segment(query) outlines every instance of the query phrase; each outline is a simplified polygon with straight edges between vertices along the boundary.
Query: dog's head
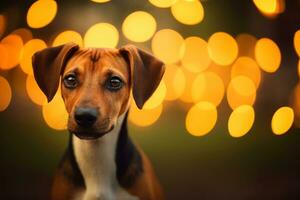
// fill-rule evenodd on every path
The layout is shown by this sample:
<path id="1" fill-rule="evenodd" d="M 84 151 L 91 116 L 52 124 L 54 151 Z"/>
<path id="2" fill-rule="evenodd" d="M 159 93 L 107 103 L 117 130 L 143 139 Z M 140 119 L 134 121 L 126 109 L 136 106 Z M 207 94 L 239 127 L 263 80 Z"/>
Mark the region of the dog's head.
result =
<path id="1" fill-rule="evenodd" d="M 116 124 L 119 117 L 126 112 L 128 108 L 131 90 L 137 106 L 141 108 L 158 86 L 164 72 L 164 68 L 163 63 L 150 54 L 131 45 L 126 46 L 119 49 L 106 49 L 98 48 L 80 49 L 77 44 L 69 43 L 62 46 L 47 48 L 34 54 L 33 59 L 33 64 L 34 76 L 39 87 L 47 97 L 50 102 L 58 90 L 60 80 L 62 94 L 69 117 L 68 127 L 69 131 L 82 139 L 95 139 L 102 136 L 112 130 Z"/>

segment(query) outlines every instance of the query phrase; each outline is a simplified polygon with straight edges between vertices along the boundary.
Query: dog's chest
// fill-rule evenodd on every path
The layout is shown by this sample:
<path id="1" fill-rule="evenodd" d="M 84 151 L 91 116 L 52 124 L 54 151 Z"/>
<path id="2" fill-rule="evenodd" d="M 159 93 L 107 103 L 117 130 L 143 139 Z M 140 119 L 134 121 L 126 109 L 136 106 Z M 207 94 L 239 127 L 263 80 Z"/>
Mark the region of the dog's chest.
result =
<path id="1" fill-rule="evenodd" d="M 75 136 L 73 138 L 73 142 L 75 158 L 84 179 L 86 189 L 78 194 L 76 199 L 91 200 L 138 200 L 138 198 L 131 195 L 119 185 L 116 176 L 116 168 L 115 159 L 116 143 L 118 134 L 112 132 L 99 139 L 91 141 L 87 141 L 81 140 Z"/>

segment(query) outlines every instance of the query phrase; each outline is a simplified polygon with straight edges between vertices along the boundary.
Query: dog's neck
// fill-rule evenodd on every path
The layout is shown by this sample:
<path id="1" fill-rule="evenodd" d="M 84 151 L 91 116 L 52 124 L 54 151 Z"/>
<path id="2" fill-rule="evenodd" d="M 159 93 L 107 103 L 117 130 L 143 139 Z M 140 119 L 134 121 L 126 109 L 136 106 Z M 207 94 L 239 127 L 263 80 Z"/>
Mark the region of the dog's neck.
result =
<path id="1" fill-rule="evenodd" d="M 82 140 L 74 135 L 72 140 L 73 144 L 75 158 L 80 170 L 84 180 L 86 188 L 83 199 L 92 199 L 96 198 L 105 199 L 115 199 L 115 196 L 120 188 L 117 178 L 116 154 L 117 148 L 117 144 L 119 135 L 126 113 L 120 116 L 114 129 L 110 132 L 98 139 L 94 140 Z"/>

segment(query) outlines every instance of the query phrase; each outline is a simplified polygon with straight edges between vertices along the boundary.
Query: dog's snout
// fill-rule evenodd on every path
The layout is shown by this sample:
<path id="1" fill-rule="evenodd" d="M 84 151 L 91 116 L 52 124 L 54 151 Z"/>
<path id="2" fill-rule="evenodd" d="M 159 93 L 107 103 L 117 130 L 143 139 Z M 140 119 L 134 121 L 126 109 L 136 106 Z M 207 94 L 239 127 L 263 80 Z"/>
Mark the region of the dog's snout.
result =
<path id="1" fill-rule="evenodd" d="M 87 108 L 79 107 L 81 108 L 77 108 L 75 112 L 75 119 L 78 125 L 85 127 L 89 127 L 93 125 L 96 121 L 98 117 L 98 110 L 95 108 Z"/>

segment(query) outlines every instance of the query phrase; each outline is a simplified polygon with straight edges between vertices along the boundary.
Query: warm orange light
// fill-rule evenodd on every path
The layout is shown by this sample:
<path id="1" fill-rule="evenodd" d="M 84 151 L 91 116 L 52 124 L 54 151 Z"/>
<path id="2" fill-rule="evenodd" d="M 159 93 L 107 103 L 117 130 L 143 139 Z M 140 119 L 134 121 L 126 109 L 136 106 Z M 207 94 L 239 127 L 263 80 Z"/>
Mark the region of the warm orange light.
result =
<path id="1" fill-rule="evenodd" d="M 156 6 L 160 8 L 166 8 L 171 6 L 178 0 L 149 0 L 149 2 Z"/>
<path id="2" fill-rule="evenodd" d="M 263 39 L 258 40 L 255 47 L 255 57 L 257 62 L 262 69 L 267 72 L 271 73 L 275 72 L 279 68 L 281 61 L 281 54 L 280 50 L 275 42 L 268 38 L 261 38 Z"/>
<path id="3" fill-rule="evenodd" d="M 9 105 L 11 101 L 12 95 L 11 87 L 10 87 L 9 83 L 4 77 L 0 76 L 0 112 L 5 110 Z"/>
<path id="4" fill-rule="evenodd" d="M 292 109 L 289 107 L 281 107 L 275 112 L 272 118 L 271 125 L 272 130 L 274 134 L 279 135 L 281 135 L 287 132 L 291 127 L 293 123 L 294 119 L 294 114 L 293 109 Z"/>
<path id="5" fill-rule="evenodd" d="M 204 10 L 202 5 L 200 1 L 198 0 L 177 0 L 175 4 L 172 5 L 171 10 L 172 13 L 175 19 L 180 22 L 187 25 L 194 25 L 199 23 L 203 20 L 204 16 Z"/>
<path id="6" fill-rule="evenodd" d="M 190 71 L 195 73 L 203 71 L 208 68 L 208 67 L 211 62 L 208 52 L 207 42 L 202 39 L 198 37 L 189 37 L 185 40 L 183 48 L 182 49 L 183 54 L 182 61 L 183 66 Z"/>
<path id="7" fill-rule="evenodd" d="M 66 30 L 68 31 L 64 31 L 57 35 L 53 42 L 52 46 L 57 46 L 62 45 L 66 43 L 72 42 L 78 44 L 81 48 L 83 45 L 83 40 L 81 36 L 78 32 L 70 30 Z"/>
<path id="8" fill-rule="evenodd" d="M 226 89 L 231 79 L 231 67 L 225 67 L 215 64 L 217 63 L 212 62 L 207 70 L 208 71 L 210 71 L 216 73 L 222 80 L 224 84 L 224 86 Z"/>
<path id="9" fill-rule="evenodd" d="M 255 116 L 255 112 L 252 106 L 247 105 L 243 105 L 238 107 L 231 113 L 228 123 L 228 128 L 229 132 L 232 137 L 241 137 L 245 135 L 251 128 L 254 122 Z"/>
<path id="10" fill-rule="evenodd" d="M 170 64 L 178 62 L 181 58 L 180 51 L 184 41 L 181 35 L 177 32 L 171 29 L 162 29 L 155 34 L 152 40 L 152 50 L 153 54 L 167 64 Z"/>
<path id="11" fill-rule="evenodd" d="M 166 70 L 163 79 L 165 83 L 167 90 L 165 99 L 168 100 L 174 100 L 180 97 L 183 93 L 184 92 L 186 79 L 183 71 L 181 67 L 179 67 L 176 65 L 166 65 Z"/>
<path id="12" fill-rule="evenodd" d="M 4 15 L 0 15 L 0 36 L 1 38 L 4 32 L 5 32 L 6 26 L 6 17 Z"/>
<path id="13" fill-rule="evenodd" d="M 32 75 L 28 75 L 26 81 L 26 90 L 29 97 L 35 104 L 40 105 L 45 105 L 43 104 L 47 103 L 47 99 L 45 95 L 42 92 L 38 86 L 33 76 Z"/>
<path id="14" fill-rule="evenodd" d="M 64 130 L 67 128 L 68 114 L 65 108 L 65 105 L 61 96 L 60 90 L 59 89 L 57 93 L 51 102 L 44 105 L 43 105 L 42 109 L 43 117 L 48 126 L 53 129 L 60 130 Z"/>
<path id="15" fill-rule="evenodd" d="M 152 37 L 155 32 L 157 27 L 155 18 L 150 14 L 148 12 L 140 11 L 136 11 L 127 16 L 124 21 L 122 26 L 122 30 L 125 37 L 132 41 L 137 42 L 144 42 L 148 40 Z"/>
<path id="16" fill-rule="evenodd" d="M 230 82 L 227 89 L 227 99 L 228 103 L 232 109 L 234 109 L 241 105 L 253 105 L 255 101 L 256 97 L 256 87 L 253 81 L 247 77 L 245 76 L 235 76 Z"/>
<path id="17" fill-rule="evenodd" d="M 24 44 L 33 38 L 32 32 L 29 29 L 25 28 L 20 28 L 15 30 L 11 33 L 19 36 L 22 38 Z"/>
<path id="18" fill-rule="evenodd" d="M 7 50 L 4 45 L 0 43 L 0 69 L 4 69 L 3 70 L 7 68 L 8 57 L 8 53 Z"/>
<path id="19" fill-rule="evenodd" d="M 57 5 L 56 1 L 52 0 L 37 0 L 39 1 L 35 1 L 30 7 L 27 14 L 27 22 L 30 28 L 41 28 L 47 25 L 53 20 L 56 15 L 57 11 Z"/>
<path id="20" fill-rule="evenodd" d="M 300 82 L 298 82 L 291 96 L 291 101 L 295 115 L 295 124 L 299 129 L 300 127 Z"/>
<path id="21" fill-rule="evenodd" d="M 216 106 L 218 106 L 221 102 L 223 98 L 224 94 L 224 85 L 222 80 L 216 73 L 212 72 L 206 72 L 199 74 L 195 79 L 192 86 L 192 97 L 194 102 L 205 101 L 207 101 L 212 103 Z"/>
<path id="22" fill-rule="evenodd" d="M 259 67 L 255 61 L 249 57 L 239 57 L 235 62 L 232 67 L 231 72 L 231 77 L 233 78 L 237 76 L 241 75 L 245 76 L 249 78 L 255 83 L 257 89 L 258 85 L 259 86 L 261 79 L 261 72 Z"/>
<path id="23" fill-rule="evenodd" d="M 236 58 L 238 54 L 238 47 L 237 43 L 233 37 L 227 33 L 223 32 L 219 32 L 212 34 L 208 41 L 208 50 L 210 58 L 216 63 L 220 65 L 228 65 L 232 63 Z"/>
<path id="24" fill-rule="evenodd" d="M 297 66 L 298 70 L 298 75 L 300 79 L 300 58 L 298 62 L 298 68 Z"/>
<path id="25" fill-rule="evenodd" d="M 265 15 L 266 16 L 271 17 L 275 16 L 280 13 L 284 12 L 285 8 L 285 0 L 253 0 L 253 1 L 255 5 L 261 13 Z"/>
<path id="26" fill-rule="evenodd" d="M 98 23 L 89 28 L 85 34 L 84 39 L 84 45 L 85 47 L 114 48 L 117 46 L 119 39 L 119 35 L 118 31 L 112 24 L 106 23 Z"/>
<path id="27" fill-rule="evenodd" d="M 187 131 L 192 135 L 197 136 L 201 136 L 205 135 L 211 131 L 214 127 L 216 123 L 217 119 L 217 112 L 216 108 L 213 103 L 207 102 L 199 102 L 190 109 L 187 114 L 185 123 Z"/>
<path id="28" fill-rule="evenodd" d="M 257 41 L 256 37 L 255 37 L 252 35 L 244 33 L 237 35 L 236 39 L 238 46 L 239 52 L 239 56 L 245 56 L 253 58 L 255 57 L 254 53 L 254 49 Z"/>
<path id="29" fill-rule="evenodd" d="M 32 57 L 34 53 L 43 49 L 47 47 L 46 44 L 43 40 L 37 39 L 32 39 L 25 44 L 23 48 L 23 55 L 20 62 L 20 66 L 21 68 L 26 74 L 33 75 L 32 62 Z"/>
<path id="30" fill-rule="evenodd" d="M 23 45 L 23 42 L 20 36 L 14 34 L 10 34 L 1 41 L 5 48 L 7 53 L 7 56 L 6 65 L 1 67 L 3 68 L 1 69 L 7 70 L 11 69 L 19 64 L 20 59 L 21 57 Z"/>
<path id="31" fill-rule="evenodd" d="M 129 117 L 128 117 L 130 122 L 138 126 L 145 127 L 145 126 L 149 126 L 156 122 L 159 118 L 161 114 L 163 109 L 163 105 L 161 104 L 157 107 L 153 109 L 141 109 L 143 110 L 138 109 L 134 103 L 132 103 L 131 106 L 129 113 Z"/>
<path id="32" fill-rule="evenodd" d="M 299 57 L 300 57 L 300 30 L 299 30 L 295 32 L 294 37 L 294 46 L 295 50 Z"/>
<path id="33" fill-rule="evenodd" d="M 192 86 L 195 79 L 197 75 L 197 74 L 190 72 L 184 68 L 182 68 L 186 81 L 185 82 L 185 87 L 184 91 L 180 97 L 180 100 L 186 103 L 191 103 L 193 102 L 192 95 Z"/>
<path id="34" fill-rule="evenodd" d="M 150 98 L 147 101 L 144 105 L 143 108 L 146 109 L 153 109 L 157 107 L 162 104 L 163 101 L 166 95 L 166 86 L 163 80 L 162 80 L 157 88 Z"/>

